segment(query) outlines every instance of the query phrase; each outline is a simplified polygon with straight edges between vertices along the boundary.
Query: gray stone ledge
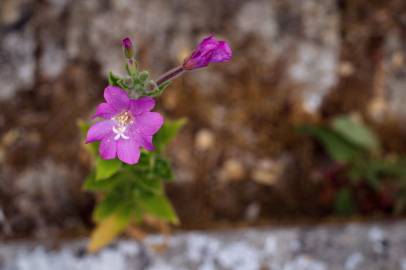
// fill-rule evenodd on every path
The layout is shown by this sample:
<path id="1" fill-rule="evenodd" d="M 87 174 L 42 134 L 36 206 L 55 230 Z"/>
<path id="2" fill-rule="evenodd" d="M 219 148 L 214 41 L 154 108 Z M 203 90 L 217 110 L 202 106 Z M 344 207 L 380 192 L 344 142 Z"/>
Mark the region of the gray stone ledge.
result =
<path id="1" fill-rule="evenodd" d="M 27 242 L 12 243 L 0 245 L 0 269 L 9 270 L 44 270 L 53 269 L 72 270 L 113 269 L 117 270 L 126 269 L 170 270 L 195 269 L 203 270 L 220 269 L 252 270 L 256 269 L 289 270 L 336 270 L 340 269 L 351 270 L 362 269 L 375 270 L 406 270 L 406 221 L 400 221 L 392 223 L 376 224 L 356 224 L 317 226 L 285 228 L 246 229 L 206 232 L 180 232 L 167 239 L 157 235 L 150 235 L 142 244 L 128 240 L 122 240 L 94 255 L 85 255 L 81 254 L 86 242 L 82 240 L 62 243 L 58 250 L 47 249 L 45 246 Z M 160 254 L 155 251 L 154 246 L 166 244 L 168 248 Z"/>

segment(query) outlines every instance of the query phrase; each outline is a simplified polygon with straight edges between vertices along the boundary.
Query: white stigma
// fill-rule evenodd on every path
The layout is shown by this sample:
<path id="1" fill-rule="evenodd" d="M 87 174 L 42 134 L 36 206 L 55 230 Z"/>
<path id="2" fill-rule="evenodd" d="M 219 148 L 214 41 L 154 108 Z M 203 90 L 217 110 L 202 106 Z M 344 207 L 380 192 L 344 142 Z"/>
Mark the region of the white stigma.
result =
<path id="1" fill-rule="evenodd" d="M 114 127 L 112 128 L 113 132 L 117 135 L 114 138 L 114 140 L 119 140 L 121 138 L 126 140 L 130 138 L 123 133 L 126 131 L 126 127 L 124 126 L 117 126 L 119 127 Z"/>

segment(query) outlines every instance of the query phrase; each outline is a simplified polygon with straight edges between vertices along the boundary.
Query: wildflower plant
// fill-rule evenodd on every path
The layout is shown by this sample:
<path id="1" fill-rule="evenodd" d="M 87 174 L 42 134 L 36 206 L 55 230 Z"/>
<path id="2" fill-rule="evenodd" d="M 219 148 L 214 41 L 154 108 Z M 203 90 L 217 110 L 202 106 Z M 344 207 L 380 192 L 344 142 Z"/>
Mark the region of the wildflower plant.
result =
<path id="1" fill-rule="evenodd" d="M 383 155 L 383 148 L 377 134 L 356 117 L 343 115 L 332 119 L 329 125 L 305 125 L 300 128 L 301 131 L 314 137 L 321 143 L 332 162 L 322 174 L 324 181 L 324 192 L 322 192 L 323 201 L 331 202 L 338 214 L 347 215 L 372 211 L 399 214 L 406 210 L 406 160 L 393 153 Z"/>
<path id="2" fill-rule="evenodd" d="M 224 62 L 231 60 L 232 52 L 227 42 L 217 40 L 212 35 L 203 39 L 189 57 L 179 66 L 167 72 L 155 80 L 151 79 L 148 71 L 140 70 L 135 57 L 133 43 L 130 38 L 123 39 L 122 44 L 127 75 L 122 77 L 110 72 L 108 76 L 108 85 L 104 90 L 104 102 L 98 105 L 91 119 L 99 119 L 91 124 L 81 122 L 81 128 L 85 138 L 86 147 L 91 155 L 94 166 L 90 174 L 84 183 L 83 188 L 88 191 L 97 193 L 100 199 L 93 213 L 93 219 L 97 226 L 92 233 L 88 249 L 92 252 L 96 251 L 109 243 L 129 226 L 140 224 L 146 220 L 152 220 L 174 224 L 178 224 L 179 220 L 173 208 L 164 191 L 164 183 L 173 179 L 170 163 L 165 157 L 164 152 L 165 148 L 176 135 L 186 121 L 182 119 L 174 121 L 165 120 L 160 113 L 152 111 L 156 103 L 155 98 L 159 97 L 169 85 L 173 79 L 187 71 L 205 67 L 211 63 Z"/>

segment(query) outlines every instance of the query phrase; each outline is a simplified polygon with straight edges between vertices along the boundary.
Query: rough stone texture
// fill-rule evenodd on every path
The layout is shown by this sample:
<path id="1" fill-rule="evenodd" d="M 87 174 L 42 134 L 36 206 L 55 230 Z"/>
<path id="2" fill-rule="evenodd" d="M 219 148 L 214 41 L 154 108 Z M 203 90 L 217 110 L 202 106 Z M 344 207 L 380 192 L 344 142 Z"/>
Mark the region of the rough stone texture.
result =
<path id="1" fill-rule="evenodd" d="M 335 85 L 337 78 L 335 71 L 337 64 L 339 48 L 338 29 L 338 14 L 334 1 L 308 1 L 302 5 L 297 5 L 295 1 L 227 1 L 213 12 L 212 7 L 215 3 L 192 1 L 164 1 L 160 0 L 148 1 L 113 0 L 107 1 L 90 0 L 86 1 L 48 1 L 44 4 L 37 4 L 33 1 L 25 0 L 20 5 L 8 0 L 2 3 L 3 9 L 8 11 L 3 13 L 4 28 L 8 27 L 0 50 L 7 58 L 0 71 L 2 82 L 7 80 L 9 84 L 1 94 L 2 99 L 9 99 L 20 89 L 32 87 L 34 79 L 34 68 L 38 65 L 40 75 L 50 79 L 55 78 L 63 72 L 67 61 L 74 59 L 89 59 L 101 65 L 102 76 L 110 70 L 120 70 L 122 66 L 121 51 L 117 49 L 120 40 L 126 33 L 136 38 L 137 49 L 147 51 L 143 64 L 161 73 L 170 63 L 179 62 L 178 57 L 186 50 L 191 50 L 198 36 L 194 34 L 196 30 L 207 33 L 212 31 L 224 36 L 232 43 L 238 56 L 238 48 L 250 40 L 256 40 L 253 44 L 244 50 L 244 54 L 255 65 L 263 67 L 273 67 L 277 61 L 287 62 L 288 76 L 285 81 L 303 86 L 305 107 L 315 113 L 327 91 Z M 36 7 L 29 21 L 21 22 L 22 26 L 17 28 L 12 25 L 24 19 L 22 9 L 29 5 Z M 245 64 L 237 57 L 234 72 L 243 69 Z M 38 64 L 34 59 L 36 45 L 40 48 Z M 202 75 L 202 86 L 213 88 L 205 80 L 206 76 Z M 220 33 L 217 29 L 217 25 L 226 25 Z M 211 79 L 212 83 L 224 81 Z M 8 18 L 10 13 L 15 14 L 13 18 Z M 284 53 L 289 50 L 289 54 Z"/>
<path id="2" fill-rule="evenodd" d="M 399 118 L 403 120 L 406 119 L 406 112 L 404 104 L 406 103 L 406 94 L 405 90 L 406 82 L 406 43 L 404 42 L 405 38 L 401 33 L 396 32 L 394 33 L 390 33 L 385 43 L 385 55 L 382 66 L 383 80 L 380 87 L 384 88 L 380 92 L 386 102 L 386 111 L 394 117 Z"/>
<path id="3" fill-rule="evenodd" d="M 111 269 L 122 270 L 126 269 L 171 270 L 193 269 L 206 270 L 257 270 L 261 269 L 292 270 L 354 270 L 358 269 L 379 270 L 406 270 L 406 247 L 405 222 L 398 222 L 389 224 L 359 224 L 327 226 L 321 226 L 309 228 L 303 227 L 288 229 L 253 229 L 222 232 L 199 232 L 179 233 L 166 239 L 160 236 L 148 236 L 143 244 L 130 241 L 121 241 L 95 255 L 83 255 L 81 251 L 85 245 L 84 241 L 65 242 L 59 249 L 49 249 L 44 246 L 27 243 L 10 243 L 6 245 L 0 245 L 0 266 L 2 270 L 27 270 L 31 269 L 44 270 L 83 269 L 90 270 Z"/>
<path id="4" fill-rule="evenodd" d="M 204 1 L 174 0 L 0 0 L 0 193 L 1 233 L 31 232 L 42 226 L 70 226 L 76 222 L 74 216 L 90 216 L 91 204 L 79 196 L 81 184 L 89 168 L 89 161 L 80 149 L 81 142 L 75 125 L 77 118 L 86 118 L 101 99 L 107 70 L 122 71 L 120 41 L 123 36 L 129 35 L 134 38 L 140 62 L 156 76 L 179 63 L 203 35 L 213 33 L 230 41 L 235 52 L 232 64 L 215 66 L 180 77 L 160 99 L 158 110 L 173 118 L 186 117 L 191 120 L 169 152 L 176 171 L 176 183 L 169 192 L 184 224 L 201 224 L 221 217 L 230 220 L 243 220 L 247 217 L 285 215 L 291 212 L 306 215 L 320 211 L 317 202 L 307 199 L 315 197 L 309 180 L 314 148 L 299 137 L 293 127 L 309 118 L 303 111 L 318 117 L 319 107 L 326 103 L 322 116 L 365 108 L 371 96 L 376 98 L 370 109 L 373 115 L 382 115 L 382 99 L 387 106 L 383 113 L 392 112 L 396 117 L 404 115 L 404 65 L 401 60 L 404 47 L 404 2 L 395 0 L 383 7 L 364 1 L 307 0 L 300 3 L 296 0 L 208 0 Z M 348 82 L 362 82 L 346 89 L 339 71 L 341 58 L 345 59 L 353 73 L 346 71 Z M 376 47 L 385 51 L 379 65 L 371 60 Z M 196 144 L 197 133 L 205 129 L 212 138 Z M 338 105 L 327 102 L 327 97 L 338 95 Z M 392 18 L 393 22 L 386 28 L 375 27 Z M 32 214 L 27 211 L 27 205 L 34 205 Z M 382 46 L 375 46 L 375 39 L 382 40 Z M 51 205 L 56 197 L 62 200 Z M 189 209 L 182 209 L 186 205 L 194 205 Z"/>

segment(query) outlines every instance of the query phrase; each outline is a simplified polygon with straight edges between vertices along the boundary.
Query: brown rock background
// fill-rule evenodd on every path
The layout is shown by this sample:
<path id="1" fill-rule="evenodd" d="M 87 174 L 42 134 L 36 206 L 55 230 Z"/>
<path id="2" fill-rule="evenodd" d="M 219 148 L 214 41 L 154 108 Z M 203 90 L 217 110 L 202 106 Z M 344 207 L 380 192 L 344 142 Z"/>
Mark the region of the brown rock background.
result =
<path id="1" fill-rule="evenodd" d="M 152 0 L 1 0 L 0 8 L 0 228 L 4 236 L 34 235 L 41 236 L 88 227 L 93 201 L 90 195 L 82 192 L 80 186 L 90 167 L 83 153 L 76 123 L 77 119 L 86 119 L 101 99 L 108 71 L 122 72 L 120 39 L 128 34 L 135 39 L 139 62 L 156 76 L 179 63 L 184 55 L 206 34 L 211 33 L 230 41 L 234 51 L 234 61 L 191 73 L 179 79 L 160 97 L 158 109 L 170 118 L 187 117 L 189 122 L 169 151 L 176 171 L 176 181 L 168 186 L 169 195 L 173 200 L 185 228 L 206 227 L 220 224 L 259 223 L 323 217 L 330 212 L 320 206 L 314 196 L 318 188 L 310 170 L 320 161 L 320 151 L 313 142 L 297 133 L 294 128 L 300 123 L 324 121 L 339 113 L 360 112 L 382 135 L 385 149 L 405 154 L 406 50 L 406 3 L 401 0 L 384 1 L 344 0 L 311 0 L 300 2 L 293 0 L 226 0 L 222 1 Z"/>

